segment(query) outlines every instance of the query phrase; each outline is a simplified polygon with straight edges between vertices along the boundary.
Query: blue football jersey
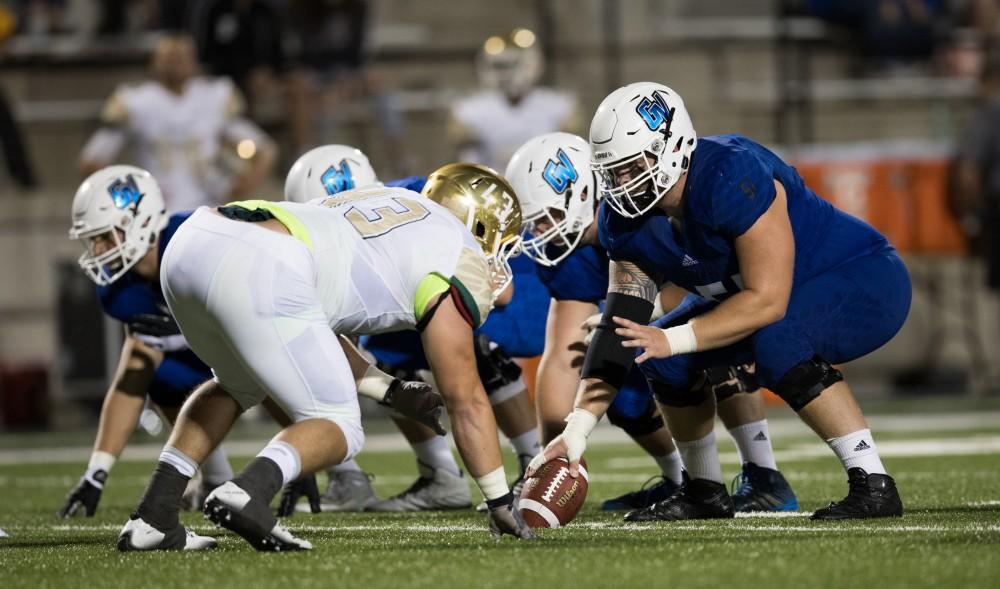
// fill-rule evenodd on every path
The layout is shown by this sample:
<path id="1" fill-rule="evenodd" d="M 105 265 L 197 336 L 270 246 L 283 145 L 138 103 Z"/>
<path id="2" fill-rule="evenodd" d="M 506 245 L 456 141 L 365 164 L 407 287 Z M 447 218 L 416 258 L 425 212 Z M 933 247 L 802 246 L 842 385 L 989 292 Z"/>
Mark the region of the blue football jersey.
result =
<path id="1" fill-rule="evenodd" d="M 127 324 L 139 315 L 148 314 L 169 316 L 169 311 L 158 283 L 151 283 L 131 270 L 112 284 L 97 287 L 98 297 L 105 313 L 112 318 Z M 210 369 L 191 350 L 180 350 L 165 353 L 164 360 L 156 370 L 150 392 L 158 403 L 177 406 L 191 389 L 212 376 Z M 160 233 L 158 244 L 158 256 L 161 261 L 168 243 L 180 225 L 191 215 L 190 211 L 171 215 L 166 226 Z"/>
<path id="2" fill-rule="evenodd" d="M 883 236 L 871 226 L 835 208 L 807 187 L 795 169 L 758 143 L 738 134 L 700 138 L 691 160 L 684 191 L 682 224 L 675 226 L 667 215 L 656 209 L 639 218 L 625 219 L 603 203 L 599 210 L 599 239 L 612 258 L 632 261 L 660 283 L 669 281 L 707 298 L 721 301 L 742 289 L 742 282 L 734 245 L 735 238 L 746 232 L 768 209 L 776 196 L 775 179 L 784 187 L 795 244 L 794 284 L 798 285 L 820 274 L 865 255 L 891 247 Z"/>
<path id="3" fill-rule="evenodd" d="M 546 287 L 551 298 L 557 300 L 574 300 L 586 302 L 599 303 L 605 299 L 608 285 L 608 271 L 609 259 L 606 251 L 599 246 L 585 245 L 578 248 L 554 266 L 535 265 L 536 273 L 542 284 Z"/>

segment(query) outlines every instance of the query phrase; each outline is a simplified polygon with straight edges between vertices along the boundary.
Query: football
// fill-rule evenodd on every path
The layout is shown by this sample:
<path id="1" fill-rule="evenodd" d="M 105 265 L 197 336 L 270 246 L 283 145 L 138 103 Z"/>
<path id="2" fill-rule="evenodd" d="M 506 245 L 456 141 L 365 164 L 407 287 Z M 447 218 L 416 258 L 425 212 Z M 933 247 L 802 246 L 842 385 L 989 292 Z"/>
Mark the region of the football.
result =
<path id="1" fill-rule="evenodd" d="M 589 475 L 585 460 L 581 459 L 578 478 L 571 478 L 569 471 L 569 463 L 565 458 L 561 457 L 547 462 L 532 476 L 527 479 L 522 489 L 518 505 L 527 524 L 533 528 L 558 528 L 567 524 L 575 517 L 585 502 L 589 480 Z"/>

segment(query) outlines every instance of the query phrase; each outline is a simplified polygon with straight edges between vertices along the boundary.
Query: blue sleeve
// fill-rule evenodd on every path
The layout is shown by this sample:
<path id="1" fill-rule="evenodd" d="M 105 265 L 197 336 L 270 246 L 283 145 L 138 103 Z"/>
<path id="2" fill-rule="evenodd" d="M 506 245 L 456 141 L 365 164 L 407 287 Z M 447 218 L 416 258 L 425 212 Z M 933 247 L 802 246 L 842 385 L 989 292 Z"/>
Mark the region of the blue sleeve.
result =
<path id="1" fill-rule="evenodd" d="M 606 297 L 608 282 L 608 257 L 604 252 L 593 246 L 582 246 L 554 266 L 535 265 L 536 274 L 548 291 L 551 297 L 556 300 L 574 300 L 597 303 Z"/>
<path id="2" fill-rule="evenodd" d="M 691 212 L 695 220 L 728 238 L 735 238 L 745 233 L 769 208 L 776 196 L 773 174 L 766 164 L 748 150 L 740 148 L 732 148 L 709 155 L 712 159 L 700 172 L 686 190 L 691 202 Z"/>
<path id="3" fill-rule="evenodd" d="M 599 206 L 598 217 L 598 239 L 611 260 L 628 261 L 636 265 L 659 284 L 665 280 L 657 262 L 657 252 L 663 251 L 664 241 L 670 233 L 669 220 L 665 214 L 650 213 L 634 219 L 629 219 L 616 214 L 605 202 Z"/>
<path id="4" fill-rule="evenodd" d="M 98 297 L 105 313 L 116 320 L 126 323 L 132 320 L 137 314 L 163 314 L 167 311 L 161 308 L 159 299 L 154 293 L 151 287 L 144 283 L 126 278 L 110 285 L 97 287 Z"/>
<path id="5" fill-rule="evenodd" d="M 408 177 L 386 181 L 385 185 L 391 187 L 400 187 L 420 193 L 426 183 L 427 177 L 423 176 L 410 176 Z"/>

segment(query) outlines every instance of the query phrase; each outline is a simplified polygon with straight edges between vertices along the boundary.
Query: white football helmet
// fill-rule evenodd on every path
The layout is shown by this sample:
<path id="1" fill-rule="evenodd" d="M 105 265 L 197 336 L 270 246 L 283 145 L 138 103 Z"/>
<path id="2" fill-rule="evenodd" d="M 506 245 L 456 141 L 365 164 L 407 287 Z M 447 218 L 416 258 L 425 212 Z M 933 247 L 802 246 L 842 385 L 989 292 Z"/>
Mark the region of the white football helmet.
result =
<path id="1" fill-rule="evenodd" d="M 522 252 L 540 264 L 551 266 L 558 264 L 578 246 L 585 230 L 591 225 L 594 219 L 596 192 L 596 181 L 590 166 L 591 147 L 582 137 L 563 132 L 554 132 L 535 137 L 527 142 L 516 151 L 509 163 L 504 174 L 512 186 L 521 206 L 523 219 L 522 228 Z"/>
<path id="2" fill-rule="evenodd" d="M 653 207 L 688 169 L 691 155 L 697 145 L 697 137 L 689 115 L 680 96 L 665 85 L 648 82 L 639 82 L 617 89 L 604 99 L 593 118 L 590 133 L 590 142 L 592 150 L 592 166 L 600 181 L 602 196 L 614 210 L 626 217 L 638 217 Z"/>
<path id="3" fill-rule="evenodd" d="M 313 149 L 299 157 L 287 174 L 284 186 L 284 196 L 287 201 L 304 203 L 320 197 L 325 198 L 344 191 L 377 183 L 378 178 L 366 155 L 356 148 L 344 145 L 324 145 Z"/>
<path id="4" fill-rule="evenodd" d="M 543 70 L 543 57 L 534 32 L 520 27 L 506 37 L 498 36 L 489 37 L 484 43 L 476 59 L 476 68 L 480 82 L 484 87 L 499 90 L 509 97 L 523 97 L 538 82 Z"/>
<path id="5" fill-rule="evenodd" d="M 125 274 L 155 245 L 157 237 L 168 221 L 164 199 L 156 181 L 148 171 L 132 166 L 114 165 L 102 169 L 89 176 L 80 186 L 74 197 L 72 208 L 72 225 L 68 233 L 71 240 L 85 240 L 85 250 L 79 259 L 80 266 L 94 282 L 100 285 L 110 284 Z"/>

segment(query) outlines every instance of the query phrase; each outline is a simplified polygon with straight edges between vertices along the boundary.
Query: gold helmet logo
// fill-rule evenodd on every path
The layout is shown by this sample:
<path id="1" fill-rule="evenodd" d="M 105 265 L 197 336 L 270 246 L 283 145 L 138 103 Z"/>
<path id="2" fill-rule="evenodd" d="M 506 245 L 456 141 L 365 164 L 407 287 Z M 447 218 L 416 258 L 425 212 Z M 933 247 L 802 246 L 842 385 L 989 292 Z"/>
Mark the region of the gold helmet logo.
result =
<path id="1" fill-rule="evenodd" d="M 519 251 L 521 239 L 520 231 L 522 219 L 520 207 L 512 187 L 500 174 L 485 166 L 468 163 L 454 163 L 443 166 L 430 175 L 422 191 L 423 195 L 447 208 L 468 227 L 486 255 L 492 276 L 496 296 L 511 282 L 512 274 L 508 260 Z"/>

